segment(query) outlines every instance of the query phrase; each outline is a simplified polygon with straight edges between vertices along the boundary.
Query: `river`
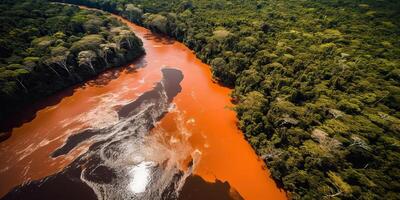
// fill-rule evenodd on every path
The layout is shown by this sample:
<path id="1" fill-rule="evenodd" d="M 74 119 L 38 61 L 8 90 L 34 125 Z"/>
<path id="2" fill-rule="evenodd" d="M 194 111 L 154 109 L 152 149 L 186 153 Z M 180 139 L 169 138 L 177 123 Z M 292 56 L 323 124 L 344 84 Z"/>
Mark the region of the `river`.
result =
<path id="1" fill-rule="evenodd" d="M 237 121 L 229 95 L 232 90 L 221 86 L 213 81 L 209 66 L 197 59 L 194 53 L 183 44 L 172 39 L 155 34 L 120 17 L 114 15 L 130 27 L 143 42 L 146 55 L 127 66 L 107 71 L 86 83 L 63 91 L 38 103 L 34 108 L 41 107 L 31 119 L 12 129 L 12 136 L 0 144 L 0 196 L 10 199 L 37 197 L 35 191 L 53 191 L 69 189 L 77 193 L 86 191 L 88 200 L 95 194 L 99 199 L 122 199 L 126 198 L 141 199 L 174 198 L 178 196 L 182 199 L 225 199 L 224 195 L 232 199 L 260 200 L 265 199 L 286 199 L 285 192 L 278 188 L 263 163 L 257 156 L 236 126 Z M 65 178 L 73 176 L 81 179 L 75 188 L 72 183 L 65 183 Z M 51 196 L 38 194 L 37 198 L 57 198 L 56 193 Z M 22 189 L 9 191 L 23 183 Z M 21 120 L 28 117 L 21 115 Z M 84 189 L 89 185 L 91 190 Z"/>

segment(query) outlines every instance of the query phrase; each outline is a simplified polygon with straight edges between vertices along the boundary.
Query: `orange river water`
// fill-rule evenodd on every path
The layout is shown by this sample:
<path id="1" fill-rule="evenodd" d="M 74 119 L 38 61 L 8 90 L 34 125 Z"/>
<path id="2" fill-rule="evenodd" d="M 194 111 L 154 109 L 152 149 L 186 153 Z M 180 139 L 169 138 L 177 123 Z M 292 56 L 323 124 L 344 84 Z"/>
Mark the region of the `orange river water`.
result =
<path id="1" fill-rule="evenodd" d="M 174 139 L 178 141 L 182 131 L 186 131 L 190 136 L 188 140 L 193 149 L 197 149 L 200 154 L 200 158 L 196 166 L 194 173 L 210 183 L 217 179 L 228 182 L 246 200 L 286 199 L 286 193 L 278 188 L 264 165 L 244 138 L 242 133 L 236 126 L 237 120 L 234 112 L 230 109 L 233 105 L 229 96 L 231 90 L 221 86 L 213 81 L 209 66 L 201 62 L 190 49 L 183 44 L 168 38 L 151 33 L 148 29 L 138 26 L 118 16 L 113 17 L 117 17 L 130 27 L 143 42 L 147 54 L 131 64 L 122 68 L 116 68 L 103 73 L 96 78 L 82 85 L 68 89 L 39 103 L 43 108 L 38 111 L 32 120 L 12 129 L 12 136 L 0 144 L 0 197 L 4 195 L 12 188 L 25 182 L 42 178 L 58 172 L 86 150 L 88 143 L 82 145 L 66 156 L 52 158 L 48 155 L 61 145 L 69 135 L 88 127 L 101 127 L 105 126 L 116 117 L 115 108 L 136 98 L 142 93 L 151 89 L 161 78 L 161 68 L 166 66 L 177 68 L 183 72 L 184 78 L 181 83 L 182 91 L 174 99 L 175 111 L 167 114 L 156 126 L 151 132 L 155 133 L 163 129 L 164 137 L 169 140 Z M 127 69 L 138 68 L 133 72 Z"/>

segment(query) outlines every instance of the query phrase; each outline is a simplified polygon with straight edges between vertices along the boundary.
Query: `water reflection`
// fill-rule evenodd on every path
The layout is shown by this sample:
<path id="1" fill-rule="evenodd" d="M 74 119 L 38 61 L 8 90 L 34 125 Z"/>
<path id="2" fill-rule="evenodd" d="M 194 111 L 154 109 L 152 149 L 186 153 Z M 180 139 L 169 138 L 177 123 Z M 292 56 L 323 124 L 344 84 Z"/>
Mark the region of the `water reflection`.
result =
<path id="1" fill-rule="evenodd" d="M 150 177 L 151 168 L 155 166 L 155 163 L 147 161 L 144 161 L 135 166 L 130 170 L 129 169 L 129 174 L 130 182 L 128 186 L 129 190 L 135 194 L 141 193 L 145 192 L 147 186 L 150 181 L 151 175 Z"/>
<path id="2" fill-rule="evenodd" d="M 48 107 L 38 112 L 37 117 L 33 121 L 13 130 L 13 136 L 0 145 L 0 155 L 4 161 L 0 166 L 0 195 L 3 195 L 13 187 L 32 180 L 38 180 L 19 189 L 19 193 L 12 192 L 8 194 L 7 199 L 21 199 L 21 193 L 28 195 L 29 199 L 95 199 L 99 196 L 109 199 L 118 199 L 117 195 L 123 195 L 122 191 L 128 191 L 130 196 L 134 195 L 129 189 L 130 181 L 129 170 L 145 161 L 154 162 L 154 167 L 149 167 L 150 178 L 144 193 L 136 193 L 144 200 L 149 190 L 162 199 L 176 199 L 176 191 L 181 189 L 179 199 L 231 199 L 235 187 L 245 199 L 284 199 L 284 193 L 280 192 L 273 181 L 268 177 L 268 173 L 262 169 L 262 164 L 235 125 L 236 121 L 234 112 L 223 107 L 231 105 L 229 96 L 230 90 L 213 83 L 209 67 L 196 58 L 192 51 L 180 43 L 158 37 L 152 37 L 150 31 L 119 18 L 131 27 L 143 41 L 147 54 L 141 59 L 146 61 L 146 67 L 134 73 L 121 73 L 119 78 L 111 81 L 103 87 L 91 87 L 81 88 L 74 92 L 72 96 L 64 98 L 54 106 Z M 130 110 L 123 106 L 147 91 L 161 78 L 160 68 L 163 66 L 174 66 L 185 74 L 185 78 L 182 82 L 182 93 L 176 97 L 168 107 L 168 112 L 145 137 L 124 137 L 132 127 L 129 122 Z M 85 161 L 92 156 L 79 157 L 88 150 L 92 152 L 94 162 L 78 162 L 71 164 L 76 158 L 81 158 Z M 92 145 L 106 138 L 114 138 L 124 142 L 109 141 L 97 144 L 109 147 L 97 149 Z M 67 140 L 67 145 L 53 158 L 47 157 Z M 64 170 L 64 171 L 46 179 L 39 179 Z M 76 135 L 81 142 L 74 142 L 72 135 Z M 113 127 L 116 132 L 108 132 L 106 127 Z M 95 164 L 105 158 L 106 162 Z M 154 197 L 147 196 L 147 199 L 159 199 Z M 84 128 L 88 130 L 88 134 L 83 133 Z M 93 187 L 99 194 L 93 194 Z M 122 153 L 114 154 L 115 149 Z M 17 159 L 26 155 L 21 161 Z M 127 126 L 122 126 L 123 121 Z"/>
<path id="3" fill-rule="evenodd" d="M 200 151 L 192 148 L 188 141 L 191 135 L 184 127 L 185 121 L 177 119 L 177 124 L 180 128 L 181 137 L 168 140 L 163 131 L 148 133 L 154 126 L 168 111 L 177 112 L 172 105 L 173 98 L 181 91 L 180 83 L 183 78 L 182 73 L 175 69 L 168 68 L 163 70 L 163 79 L 151 90 L 146 92 L 134 101 L 125 105 L 118 111 L 119 119 L 116 123 L 104 128 L 87 130 L 71 136 L 63 146 L 53 153 L 54 157 L 67 155 L 73 149 L 78 147 L 85 140 L 92 139 L 93 143 L 87 152 L 82 155 L 61 172 L 46 178 L 19 186 L 5 196 L 4 199 L 23 199 L 35 197 L 45 199 L 55 196 L 62 196 L 64 192 L 77 194 L 84 192 L 83 196 L 93 199 L 93 195 L 87 190 L 87 185 L 91 188 L 97 199 L 142 199 L 146 200 L 165 199 L 176 199 L 180 197 L 180 192 L 185 185 L 187 177 L 192 177 L 193 171 L 199 162 L 201 155 Z M 227 185 L 223 184 L 226 191 L 232 191 L 231 189 L 226 190 Z M 227 195 L 217 190 L 220 195 Z"/>

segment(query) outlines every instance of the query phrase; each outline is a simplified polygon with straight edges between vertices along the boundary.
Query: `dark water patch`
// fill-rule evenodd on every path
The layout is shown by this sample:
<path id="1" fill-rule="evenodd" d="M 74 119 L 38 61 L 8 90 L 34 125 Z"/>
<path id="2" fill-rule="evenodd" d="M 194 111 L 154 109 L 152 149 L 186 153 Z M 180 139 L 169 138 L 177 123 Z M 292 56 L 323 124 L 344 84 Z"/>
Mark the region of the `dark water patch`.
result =
<path id="1" fill-rule="evenodd" d="M 23 199 L 36 200 L 54 199 L 61 200 L 82 199 L 89 200 L 96 200 L 98 199 L 94 191 L 85 183 L 79 178 L 82 171 L 78 168 L 67 168 L 63 172 L 45 179 L 32 182 L 9 193 L 1 199 L 4 200 L 19 200 Z M 243 200 L 239 193 L 236 192 L 235 189 L 230 187 L 229 183 L 218 180 L 214 183 L 205 182 L 201 177 L 194 175 L 188 177 L 178 197 L 174 192 L 174 184 L 171 184 L 167 190 L 165 191 L 160 199 L 165 200 Z M 107 176 L 109 175 L 107 169 L 100 165 L 93 174 L 92 178 L 96 178 Z M 106 174 L 97 171 L 106 170 Z M 97 180 L 102 182 L 105 180 L 103 179 Z"/>
<path id="2" fill-rule="evenodd" d="M 137 115 L 139 113 L 143 111 L 143 106 L 157 101 L 158 99 L 162 99 L 165 94 L 167 98 L 168 105 L 172 100 L 181 90 L 179 83 L 183 80 L 183 74 L 179 71 L 175 69 L 169 68 L 162 69 L 163 76 L 163 80 L 157 83 L 155 87 L 151 90 L 146 92 L 140 96 L 134 101 L 126 105 L 122 106 L 118 112 L 120 118 Z M 56 157 L 67 154 L 76 147 L 83 142 L 97 135 L 106 133 L 112 131 L 112 127 L 101 130 L 88 129 L 82 132 L 69 136 L 67 140 L 64 145 L 54 151 L 51 155 L 51 157 Z M 148 120 L 146 129 L 151 129 L 155 120 Z M 154 119 L 157 121 L 168 111 L 164 109 L 164 111 L 158 116 Z M 144 112 L 145 118 L 152 119 L 151 112 Z M 126 131 L 130 126 L 125 126 L 121 128 L 121 131 Z M 157 106 L 154 108 L 162 111 L 163 109 Z M 156 105 L 163 105 L 161 104 L 153 104 Z"/>
<path id="3" fill-rule="evenodd" d="M 2 199 L 7 200 L 44 200 L 49 199 L 66 200 L 79 199 L 92 200 L 96 200 L 97 197 L 93 190 L 79 178 L 81 173 L 81 168 L 73 168 L 69 167 L 62 172 L 58 174 L 41 180 L 35 181 L 30 182 L 22 186 L 17 187 L 12 191 L 5 195 Z"/>
<path id="4" fill-rule="evenodd" d="M 131 158 L 144 156 L 149 153 L 147 148 L 154 148 L 144 141 L 148 132 L 154 127 L 154 123 L 158 121 L 166 114 L 173 99 L 181 90 L 180 82 L 184 79 L 182 74 L 179 70 L 168 68 L 162 69 L 163 79 L 153 89 L 145 93 L 134 101 L 121 107 L 119 111 L 119 121 L 112 125 L 101 129 L 89 129 L 69 137 L 64 145 L 51 154 L 55 157 L 67 154 L 83 142 L 96 136 L 96 141 L 90 146 L 88 150 L 60 172 L 40 180 L 32 181 L 17 187 L 4 196 L 2 200 L 31 199 L 35 200 L 52 199 L 64 200 L 71 199 L 83 199 L 87 200 L 102 199 L 132 199 L 137 200 L 142 199 L 153 200 L 160 199 L 195 200 L 199 199 L 222 200 L 241 200 L 240 195 L 226 182 L 217 181 L 213 183 L 208 183 L 198 176 L 189 175 L 186 179 L 185 173 L 176 167 L 167 155 L 160 163 L 144 160 L 137 161 Z M 132 186 L 136 179 L 140 179 L 139 185 L 146 181 L 143 191 Z M 194 165 L 193 159 L 188 166 L 190 173 Z M 146 175 L 145 179 L 136 177 Z M 184 185 L 180 186 L 183 180 Z"/>
<path id="5" fill-rule="evenodd" d="M 141 58 L 137 60 L 133 63 L 134 67 L 129 67 L 125 70 L 129 73 L 135 73 L 138 69 L 143 68 L 147 65 L 148 62 L 147 61 L 145 57 L 146 55 L 145 53 Z"/>
<path id="6" fill-rule="evenodd" d="M 146 33 L 144 36 L 145 39 L 148 40 L 152 40 L 159 44 L 166 45 L 170 45 L 175 43 L 176 41 L 176 40 L 166 35 L 154 32 L 150 32 L 152 33 Z"/>
<path id="7" fill-rule="evenodd" d="M 146 92 L 140 96 L 137 100 L 130 103 L 122 107 L 118 112 L 119 119 L 120 118 L 124 118 L 135 114 L 140 112 L 142 108 L 139 106 L 147 102 L 144 101 L 150 101 L 152 100 L 160 97 L 160 93 L 162 89 L 162 87 L 160 83 L 157 83 L 153 90 Z"/>
<path id="8" fill-rule="evenodd" d="M 137 60 L 131 63 L 118 68 L 110 67 L 107 68 L 101 75 L 86 82 L 85 85 L 91 86 L 100 87 L 107 85 L 110 81 L 117 79 L 123 72 L 129 73 L 133 73 L 137 72 L 137 70 L 146 66 L 147 65 L 147 61 L 145 59 L 145 54 L 141 56 L 137 58 Z"/>
<path id="9" fill-rule="evenodd" d="M 158 187 L 161 183 L 157 179 L 163 176 L 164 170 L 158 165 L 153 164 L 145 169 L 151 171 L 150 175 L 153 176 L 150 181 L 149 186 L 154 186 L 152 190 L 143 194 L 137 194 L 128 190 L 132 181 L 131 172 L 138 166 L 144 163 L 143 161 L 137 162 L 128 160 L 135 151 L 131 152 L 132 147 L 138 150 L 144 147 L 142 143 L 143 138 L 163 115 L 168 112 L 168 108 L 173 99 L 181 90 L 180 82 L 184 79 L 181 71 L 170 68 L 166 68 L 162 70 L 163 78 L 152 90 L 147 92 L 134 101 L 122 107 L 119 113 L 121 118 L 117 123 L 105 128 L 96 130 L 87 130 L 69 137 L 65 144 L 54 152 L 51 156 L 57 156 L 66 154 L 84 141 L 97 135 L 101 137 L 95 143 L 90 146 L 88 151 L 79 157 L 61 172 L 38 181 L 29 182 L 15 188 L 1 199 L 96 199 L 100 197 L 108 199 L 144 199 L 157 199 L 160 193 Z"/>
<path id="10" fill-rule="evenodd" d="M 221 182 L 220 180 L 216 180 L 215 183 L 211 183 L 207 182 L 197 175 L 188 177 L 181 191 L 178 199 L 181 200 L 244 200 L 237 191 L 230 186 L 228 182 Z"/>
<path id="11" fill-rule="evenodd" d="M 98 183 L 105 184 L 111 183 L 114 178 L 115 180 L 116 176 L 114 170 L 108 167 L 103 165 L 97 166 L 89 165 L 90 168 L 86 168 L 87 172 L 88 170 L 87 176 L 86 178 L 91 181 Z"/>
<path id="12" fill-rule="evenodd" d="M 37 112 L 46 108 L 47 107 L 56 105 L 60 103 L 62 99 L 73 95 L 78 88 L 84 88 L 87 86 L 95 86 L 101 87 L 107 85 L 109 82 L 118 78 L 121 73 L 126 70 L 129 73 L 135 73 L 137 69 L 145 67 L 147 65 L 147 61 L 145 60 L 143 55 L 131 64 L 116 68 L 111 67 L 106 69 L 99 74 L 90 78 L 85 79 L 85 82 L 80 81 L 72 86 L 59 90 L 59 92 L 45 98 L 41 98 L 35 102 L 20 106 L 21 108 L 17 110 L 6 119 L 0 122 L 0 132 L 4 132 L 10 134 L 12 129 L 15 128 L 21 127 L 23 124 L 28 123 L 35 119 Z M 7 137 L 0 141 L 1 142 L 10 137 Z"/>
<path id="13" fill-rule="evenodd" d="M 0 142 L 1 142 L 7 139 L 11 136 L 11 132 L 9 131 L 5 131 L 7 132 L 0 132 Z"/>
<path id="14" fill-rule="evenodd" d="M 181 93 L 181 88 L 179 84 L 183 79 L 183 73 L 176 73 L 177 70 L 169 68 L 163 68 L 162 71 L 164 79 L 162 82 L 157 83 L 153 90 L 144 93 L 136 100 L 124 106 L 120 109 L 118 113 L 119 117 L 126 117 L 129 115 L 133 115 L 141 111 L 140 105 L 144 103 L 144 101 L 150 101 L 156 99 L 162 98 L 161 95 L 164 95 L 162 91 L 165 91 L 169 102 L 171 102 L 173 97 L 175 97 L 180 91 Z"/>
<path id="15" fill-rule="evenodd" d="M 11 129 L 21 127 L 23 124 L 31 122 L 32 120 L 36 118 L 36 113 L 41 110 L 47 107 L 56 105 L 61 102 L 62 99 L 73 95 L 76 89 L 83 86 L 83 84 L 78 84 L 74 86 L 66 89 L 65 89 L 61 92 L 39 101 L 30 105 L 21 106 L 21 109 L 12 114 L 5 120 L 1 122 L 0 123 L 0 131 L 7 132 L 11 133 Z"/>
<path id="16" fill-rule="evenodd" d="M 69 136 L 67 140 L 63 146 L 55 150 L 51 155 L 51 157 L 55 158 L 56 157 L 67 154 L 77 146 L 84 141 L 89 139 L 98 134 L 98 131 L 96 130 L 88 129 L 84 131 L 77 134 L 76 134 Z"/>

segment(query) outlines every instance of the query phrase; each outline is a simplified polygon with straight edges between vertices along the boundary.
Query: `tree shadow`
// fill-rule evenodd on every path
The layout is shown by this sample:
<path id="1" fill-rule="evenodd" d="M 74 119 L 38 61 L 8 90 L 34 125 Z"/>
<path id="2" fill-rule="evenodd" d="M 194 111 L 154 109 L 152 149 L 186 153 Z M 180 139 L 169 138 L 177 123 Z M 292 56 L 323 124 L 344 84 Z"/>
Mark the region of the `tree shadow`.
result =
<path id="1" fill-rule="evenodd" d="M 83 80 L 79 83 L 61 90 L 51 95 L 37 100 L 32 103 L 21 106 L 21 108 L 5 120 L 0 122 L 0 133 L 2 133 L 2 137 L 0 137 L 0 142 L 4 141 L 10 137 L 12 129 L 21 127 L 23 124 L 28 123 L 35 119 L 37 112 L 47 107 L 56 105 L 61 102 L 62 99 L 72 96 L 78 88 L 95 87 L 102 87 L 106 86 L 109 82 L 116 79 L 120 76 L 123 71 L 126 71 L 126 73 L 136 73 L 137 69 L 145 67 L 148 64 L 143 55 L 129 64 L 119 67 L 114 67 L 108 68 L 98 74 L 88 79 Z"/>
<path id="2" fill-rule="evenodd" d="M 178 200 L 206 200 L 204 199 L 211 200 L 243 200 L 240 194 L 233 188 L 232 188 L 228 182 L 223 182 L 217 179 L 214 183 L 206 181 L 199 176 L 193 175 L 188 177 L 180 193 Z"/>
<path id="3" fill-rule="evenodd" d="M 112 67 L 107 69 L 102 72 L 96 77 L 88 80 L 82 87 L 84 88 L 88 86 L 93 87 L 102 87 L 108 85 L 111 81 L 116 79 L 124 72 L 129 74 L 134 73 L 136 73 L 138 69 L 145 67 L 147 65 L 147 61 L 144 58 L 144 56 L 141 56 L 137 61 L 127 64 L 121 67 Z"/>
<path id="4" fill-rule="evenodd" d="M 144 37 L 146 40 L 150 40 L 154 41 L 163 45 L 170 45 L 175 43 L 176 41 L 176 40 L 164 34 L 162 34 L 154 32 L 149 32 L 144 35 Z"/>

